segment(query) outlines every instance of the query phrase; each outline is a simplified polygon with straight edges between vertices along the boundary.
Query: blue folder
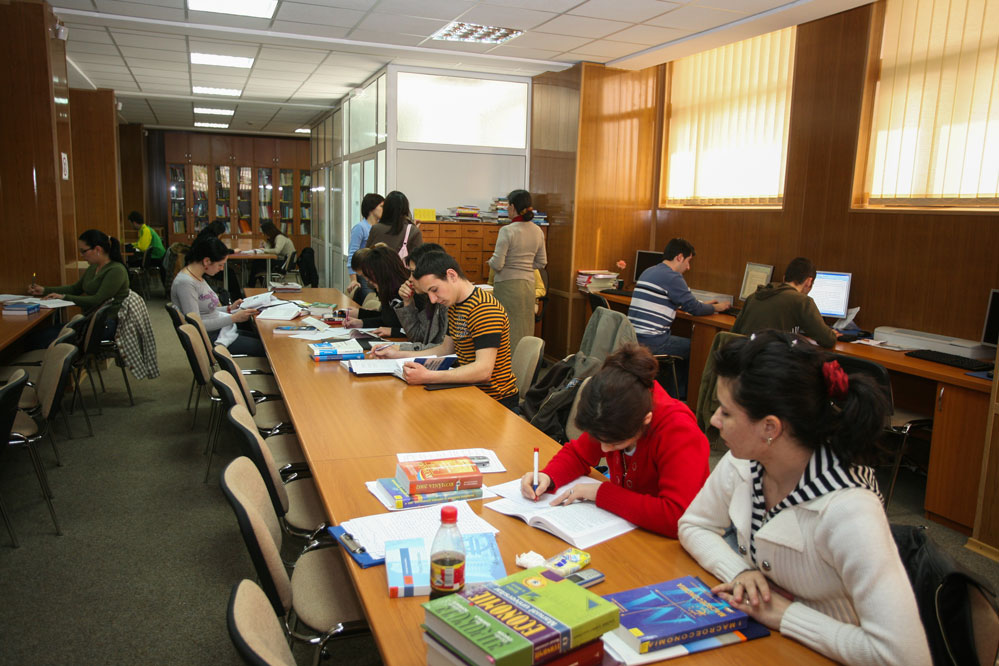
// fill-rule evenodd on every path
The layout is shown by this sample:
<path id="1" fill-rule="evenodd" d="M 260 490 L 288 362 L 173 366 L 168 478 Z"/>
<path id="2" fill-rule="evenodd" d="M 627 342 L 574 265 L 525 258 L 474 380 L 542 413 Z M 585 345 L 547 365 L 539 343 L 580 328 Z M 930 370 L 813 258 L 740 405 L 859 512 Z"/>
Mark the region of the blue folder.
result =
<path id="1" fill-rule="evenodd" d="M 362 545 L 353 540 L 353 536 L 346 532 L 344 528 L 340 526 L 332 526 L 327 528 L 328 531 L 343 548 L 345 552 L 351 556 L 357 564 L 363 568 L 368 568 L 374 566 L 385 564 L 384 558 L 375 559 L 364 549 Z"/>

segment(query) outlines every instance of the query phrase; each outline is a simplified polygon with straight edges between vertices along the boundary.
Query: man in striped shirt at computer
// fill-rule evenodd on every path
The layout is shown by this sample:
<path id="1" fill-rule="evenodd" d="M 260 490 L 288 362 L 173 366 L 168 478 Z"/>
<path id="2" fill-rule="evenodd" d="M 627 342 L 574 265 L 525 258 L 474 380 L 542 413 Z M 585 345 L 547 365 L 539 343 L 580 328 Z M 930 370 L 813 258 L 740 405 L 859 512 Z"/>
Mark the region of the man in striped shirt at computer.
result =
<path id="1" fill-rule="evenodd" d="M 457 354 L 459 365 L 449 370 L 433 371 L 420 364 L 410 362 L 404 367 L 405 379 L 410 384 L 477 384 L 486 393 L 510 409 L 515 410 L 518 400 L 518 392 L 512 370 L 512 357 L 510 345 L 508 317 L 501 304 L 488 292 L 477 287 L 466 278 L 454 258 L 443 252 L 431 252 L 419 257 L 413 276 L 417 289 L 428 296 L 431 302 L 448 307 L 448 325 L 447 334 L 440 345 L 418 352 L 404 352 L 394 348 L 376 350 L 375 355 L 384 358 L 404 358 L 422 356 Z"/>
<path id="2" fill-rule="evenodd" d="M 653 354 L 668 354 L 681 357 L 685 360 L 676 366 L 679 388 L 678 399 L 685 399 L 688 373 L 687 363 L 690 353 L 690 339 L 671 335 L 671 327 L 678 309 L 696 316 L 705 316 L 726 310 L 731 303 L 714 301 L 700 302 L 693 296 L 683 277 L 695 253 L 693 245 L 684 239 L 674 238 L 666 245 L 662 262 L 642 271 L 634 290 L 628 316 L 635 330 L 639 343 L 649 348 Z"/>

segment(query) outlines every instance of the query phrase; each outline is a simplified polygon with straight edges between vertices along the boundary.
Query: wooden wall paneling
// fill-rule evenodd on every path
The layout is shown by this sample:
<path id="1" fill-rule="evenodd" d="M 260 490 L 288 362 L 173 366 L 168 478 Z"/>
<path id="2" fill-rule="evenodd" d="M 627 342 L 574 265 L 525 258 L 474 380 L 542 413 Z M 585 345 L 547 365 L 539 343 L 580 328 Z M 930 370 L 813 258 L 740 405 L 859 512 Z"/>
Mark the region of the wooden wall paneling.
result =
<path id="1" fill-rule="evenodd" d="M 50 38 L 49 42 L 53 87 L 53 99 L 55 100 L 56 148 L 56 175 L 58 179 L 59 203 L 59 217 L 57 224 L 61 238 L 61 249 L 59 253 L 62 270 L 61 284 L 75 282 L 78 272 L 78 253 L 74 190 L 72 177 L 73 161 L 72 139 L 68 76 L 66 58 L 66 41 Z M 70 169 L 69 175 L 63 179 L 62 166 L 62 156 L 64 152 Z"/>
<path id="2" fill-rule="evenodd" d="M 146 153 L 146 172 L 147 176 L 146 189 L 148 199 L 147 214 L 147 222 L 153 226 L 165 230 L 163 239 L 166 243 L 171 230 L 168 221 L 168 203 L 166 182 L 168 177 L 165 157 L 164 132 L 155 130 L 148 130 L 145 137 Z"/>
<path id="3" fill-rule="evenodd" d="M 230 147 L 235 162 L 237 166 L 249 166 L 253 162 L 254 156 L 254 148 L 253 137 L 245 136 L 230 136 Z"/>
<path id="4" fill-rule="evenodd" d="M 974 526 L 973 539 L 969 541 L 968 547 L 999 561 L 999 384 L 993 383 L 988 403 L 988 414 L 977 507 L 976 522 Z M 999 351 L 994 358 L 999 366 Z"/>
<path id="5" fill-rule="evenodd" d="M 147 181 L 147 168 L 145 130 L 141 124 L 123 124 L 118 127 L 120 162 L 122 213 L 124 219 L 132 211 L 138 211 L 150 226 L 156 226 L 149 217 L 146 185 Z M 124 230 L 123 236 L 127 238 L 135 237 L 136 233 L 128 222 L 123 220 Z"/>
<path id="6" fill-rule="evenodd" d="M 310 139 L 305 139 L 296 141 L 296 147 L 295 166 L 300 169 L 309 170 L 311 165 L 311 158 Z"/>
<path id="7" fill-rule="evenodd" d="M 76 224 L 79 231 L 98 229 L 111 236 L 121 237 L 121 222 L 117 115 L 114 91 L 109 89 L 88 90 L 70 89 L 70 107 L 73 150 L 73 183 L 76 208 Z"/>
<path id="8" fill-rule="evenodd" d="M 299 163 L 299 144 L 308 140 L 286 139 L 278 139 L 275 141 L 276 147 L 275 156 L 279 165 L 284 168 L 307 168 L 308 163 Z"/>
<path id="9" fill-rule="evenodd" d="M 273 167 L 276 154 L 276 139 L 269 137 L 253 137 L 254 153 L 254 166 L 267 167 Z"/>
<path id="10" fill-rule="evenodd" d="M 191 163 L 196 164 L 210 164 L 212 159 L 211 142 L 211 135 L 199 132 L 190 132 L 188 138 L 188 147 Z"/>

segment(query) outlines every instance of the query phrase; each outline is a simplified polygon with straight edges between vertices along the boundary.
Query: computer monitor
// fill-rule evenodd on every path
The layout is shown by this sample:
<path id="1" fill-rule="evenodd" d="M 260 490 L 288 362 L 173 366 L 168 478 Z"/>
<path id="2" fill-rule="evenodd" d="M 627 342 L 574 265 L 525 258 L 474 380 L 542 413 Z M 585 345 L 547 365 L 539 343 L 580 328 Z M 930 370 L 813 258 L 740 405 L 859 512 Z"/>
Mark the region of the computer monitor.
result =
<path id="1" fill-rule="evenodd" d="M 663 257 L 662 252 L 637 250 L 634 265 L 634 278 L 633 280 L 636 284 L 642 272 L 658 263 L 662 263 Z"/>
<path id="2" fill-rule="evenodd" d="M 773 266 L 751 262 L 747 262 L 744 273 L 742 285 L 740 292 L 739 299 L 744 301 L 757 290 L 759 286 L 767 284 L 771 281 L 773 272 Z"/>
<path id="3" fill-rule="evenodd" d="M 815 302 L 822 316 L 842 318 L 846 316 L 848 308 L 850 288 L 852 274 L 848 273 L 824 271 L 818 271 L 809 295 Z"/>
<path id="4" fill-rule="evenodd" d="M 999 338 L 999 289 L 993 289 L 990 293 L 982 339 L 982 344 L 993 347 L 997 347 L 997 338 Z"/>

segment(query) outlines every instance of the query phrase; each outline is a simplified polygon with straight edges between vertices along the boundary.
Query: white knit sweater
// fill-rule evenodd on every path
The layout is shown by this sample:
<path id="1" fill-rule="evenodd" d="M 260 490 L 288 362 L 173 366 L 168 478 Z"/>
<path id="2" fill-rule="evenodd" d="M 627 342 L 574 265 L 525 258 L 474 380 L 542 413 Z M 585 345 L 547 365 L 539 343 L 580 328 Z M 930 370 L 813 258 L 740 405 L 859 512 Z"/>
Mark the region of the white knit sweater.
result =
<path id="1" fill-rule="evenodd" d="M 727 452 L 679 521 L 679 541 L 700 565 L 726 583 L 748 568 L 759 568 L 767 578 L 795 596 L 795 600 L 782 616 L 780 632 L 831 658 L 847 664 L 894 664 L 916 666 L 932 664 L 911 585 L 898 555 L 884 511 L 874 492 L 856 488 L 838 490 L 781 511 L 757 532 L 755 540 L 758 567 L 754 567 L 749 552 L 752 499 L 752 475 L 748 461 L 738 460 Z M 731 523 L 737 530 L 739 553 L 735 552 L 721 537 Z"/>

